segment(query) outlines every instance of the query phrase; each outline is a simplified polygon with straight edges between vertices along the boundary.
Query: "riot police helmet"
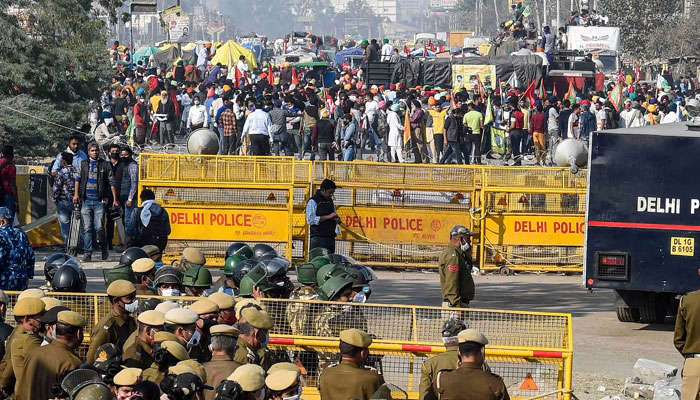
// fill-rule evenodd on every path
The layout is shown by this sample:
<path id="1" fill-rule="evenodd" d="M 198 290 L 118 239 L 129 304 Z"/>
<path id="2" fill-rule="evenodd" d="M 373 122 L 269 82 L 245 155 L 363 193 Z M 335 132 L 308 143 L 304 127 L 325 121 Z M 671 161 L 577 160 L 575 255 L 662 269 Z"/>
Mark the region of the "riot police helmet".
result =
<path id="1" fill-rule="evenodd" d="M 51 282 L 53 278 L 54 274 L 59 267 L 64 264 L 67 260 L 71 258 L 68 254 L 62 253 L 55 253 L 48 256 L 45 261 L 44 266 L 44 274 L 47 282 Z"/>
<path id="2" fill-rule="evenodd" d="M 275 249 L 269 245 L 263 243 L 259 243 L 255 245 L 254 245 L 253 249 L 254 257 L 259 260 L 260 259 L 266 256 L 273 255 L 274 258 L 278 255 Z"/>
<path id="3" fill-rule="evenodd" d="M 141 258 L 149 258 L 148 254 L 140 247 L 129 247 L 122 253 L 120 257 L 120 261 L 119 261 L 121 265 L 126 265 L 130 266 L 135 261 Z"/>
<path id="4" fill-rule="evenodd" d="M 252 249 L 248 244 L 240 242 L 235 242 L 230 245 L 227 249 L 226 254 L 226 259 L 234 255 L 241 257 L 246 259 L 253 258 L 254 254 Z"/>

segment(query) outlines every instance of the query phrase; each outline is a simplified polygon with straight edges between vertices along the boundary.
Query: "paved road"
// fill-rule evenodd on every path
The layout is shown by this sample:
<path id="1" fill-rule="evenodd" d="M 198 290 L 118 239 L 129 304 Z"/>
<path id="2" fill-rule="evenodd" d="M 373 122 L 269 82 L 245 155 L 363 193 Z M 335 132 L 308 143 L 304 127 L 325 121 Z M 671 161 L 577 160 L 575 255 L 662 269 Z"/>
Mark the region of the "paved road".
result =
<path id="1" fill-rule="evenodd" d="M 619 387 L 624 378 L 631 374 L 633 364 L 639 358 L 648 358 L 679 366 L 683 361 L 672 345 L 673 326 L 670 321 L 663 325 L 621 323 L 617 321 L 614 309 L 614 293 L 602 290 L 590 292 L 583 288 L 580 276 L 521 274 L 514 276 L 484 275 L 476 278 L 477 294 L 472 306 L 481 308 L 560 312 L 571 312 L 574 316 L 575 359 L 574 364 L 576 393 L 582 399 L 599 399 L 606 393 L 595 391 L 601 384 L 609 390 Z M 373 285 L 372 302 L 394 304 L 439 305 L 439 279 L 437 273 L 416 271 L 406 272 L 376 271 L 379 279 Z M 101 268 L 114 266 L 115 262 L 105 263 L 91 263 L 85 266 L 89 282 L 88 291 L 104 291 Z M 43 277 L 43 268 L 37 263 L 36 278 Z M 44 284 L 41 280 L 36 279 L 34 285 Z"/>

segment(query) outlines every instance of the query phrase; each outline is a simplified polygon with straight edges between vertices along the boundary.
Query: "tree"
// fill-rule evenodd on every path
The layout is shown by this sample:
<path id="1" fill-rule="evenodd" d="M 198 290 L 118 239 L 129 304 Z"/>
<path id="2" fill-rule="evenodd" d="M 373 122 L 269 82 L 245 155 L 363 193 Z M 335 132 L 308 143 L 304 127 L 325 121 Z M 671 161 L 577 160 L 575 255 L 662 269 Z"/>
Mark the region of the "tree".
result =
<path id="1" fill-rule="evenodd" d="M 609 17 L 609 26 L 620 26 L 624 53 L 635 59 L 653 58 L 657 55 L 648 53 L 646 44 L 652 31 L 659 27 L 662 21 L 679 20 L 682 4 L 681 0 L 648 0 L 641 2 L 634 0 L 599 0 L 598 6 L 602 14 Z M 669 30 L 666 34 L 667 41 L 671 42 L 671 36 L 676 39 L 676 35 Z"/>
<path id="2" fill-rule="evenodd" d="M 37 0 L 29 1 L 6 0 L 0 6 L 0 58 L 0 139 L 7 144 L 9 137 L 21 154 L 45 155 L 52 154 L 64 144 L 67 131 L 42 120 L 51 121 L 67 127 L 75 127 L 81 120 L 85 122 L 88 101 L 98 96 L 100 89 L 107 85 L 111 74 L 108 56 L 104 45 L 107 41 L 105 23 L 93 16 L 91 3 L 86 0 Z"/>

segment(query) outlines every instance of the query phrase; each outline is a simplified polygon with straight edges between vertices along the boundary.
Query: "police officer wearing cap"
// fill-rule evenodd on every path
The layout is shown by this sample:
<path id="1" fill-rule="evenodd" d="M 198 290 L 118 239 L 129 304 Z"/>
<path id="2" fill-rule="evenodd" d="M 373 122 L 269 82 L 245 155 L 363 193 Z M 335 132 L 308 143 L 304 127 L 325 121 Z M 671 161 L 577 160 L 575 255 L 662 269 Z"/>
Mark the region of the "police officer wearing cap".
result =
<path id="1" fill-rule="evenodd" d="M 236 344 L 239 332 L 236 328 L 228 325 L 219 324 L 210 328 L 211 340 L 209 347 L 211 351 L 211 360 L 203 364 L 207 374 L 207 379 L 206 383 L 212 387 L 216 387 L 237 369 L 241 364 L 233 360 L 236 349 Z M 212 390 L 205 393 L 205 400 L 214 400 L 215 394 Z"/>
<path id="2" fill-rule="evenodd" d="M 682 354 L 685 359 L 682 375 L 682 399 L 697 399 L 700 392 L 700 290 L 685 294 L 680 301 L 675 324 L 674 339 L 674 344 L 677 350 Z"/>
<path id="3" fill-rule="evenodd" d="M 246 364 L 236 369 L 217 389 L 217 395 L 223 394 L 227 386 L 231 387 L 231 382 L 234 382 L 241 388 L 237 391 L 242 394 L 241 399 L 253 399 L 264 398 L 265 378 L 265 372 L 260 366 L 252 364 Z"/>
<path id="4" fill-rule="evenodd" d="M 268 314 L 264 311 L 259 310 L 253 307 L 242 309 L 241 316 L 244 322 L 239 322 L 238 329 L 240 333 L 238 338 L 236 351 L 234 357 L 234 361 L 243 364 L 255 364 L 261 366 L 265 371 L 269 368 L 271 364 L 267 343 L 269 339 L 269 331 L 274 326 Z"/>
<path id="5" fill-rule="evenodd" d="M 217 320 L 217 324 L 225 324 L 232 325 L 237 322 L 235 311 L 235 301 L 233 297 L 229 295 L 222 292 L 217 292 L 208 296 L 208 300 L 209 299 L 216 303 L 219 308 L 219 312 Z"/>
<path id="6" fill-rule="evenodd" d="M 114 376 L 111 387 L 114 395 L 118 400 L 123 399 L 129 399 L 134 393 L 134 387 L 142 381 L 142 370 L 138 368 L 124 368 Z"/>
<path id="7" fill-rule="evenodd" d="M 269 373 L 265 380 L 266 386 L 268 390 L 268 399 L 273 400 L 299 400 L 303 389 L 301 383 L 299 371 L 283 369 L 279 369 L 270 373 Z"/>
<path id="8" fill-rule="evenodd" d="M 210 360 L 211 356 L 211 351 L 209 350 L 210 334 L 210 328 L 217 324 L 219 309 L 217 304 L 208 298 L 203 298 L 193 303 L 188 308 L 197 313 L 198 319 L 196 322 L 196 330 L 199 336 L 198 343 L 192 346 L 189 350 L 190 356 L 200 362 L 205 362 Z"/>
<path id="9" fill-rule="evenodd" d="M 198 314 L 194 311 L 188 308 L 176 308 L 169 311 L 165 314 L 165 319 L 164 330 L 173 334 L 177 337 L 179 342 L 186 346 L 188 350 L 197 344 L 198 344 L 198 335 L 195 337 L 196 329 L 196 323 L 199 318 Z"/>
<path id="10" fill-rule="evenodd" d="M 474 329 L 465 329 L 458 334 L 458 341 L 460 360 L 460 365 L 457 369 L 450 371 L 439 371 L 433 384 L 435 392 L 440 400 L 509 400 L 509 395 L 501 377 L 492 373 L 482 370 L 485 359 L 485 347 L 489 342 L 484 336 Z"/>
<path id="11" fill-rule="evenodd" d="M 39 334 L 42 325 L 40 319 L 45 310 L 45 305 L 40 299 L 33 297 L 25 297 L 17 302 L 13 310 L 17 326 L 12 335 L 12 341 L 8 340 L 6 356 L 8 363 L 1 376 L 2 390 L 7 394 L 18 391 L 18 379 L 22 375 L 27 355 L 34 349 L 40 347 L 42 340 Z"/>
<path id="12" fill-rule="evenodd" d="M 125 345 L 122 357 L 125 366 L 129 367 L 145 369 L 151 366 L 154 360 L 153 355 L 154 336 L 156 332 L 162 330 L 165 320 L 164 314 L 155 310 L 148 310 L 139 314 L 137 318 L 137 335 L 131 344 Z"/>
<path id="13" fill-rule="evenodd" d="M 47 310 L 42 316 L 39 320 L 43 324 L 44 328 L 43 339 L 41 346 L 46 346 L 54 340 L 56 336 L 56 331 L 55 329 L 58 322 L 58 313 L 65 311 L 69 311 L 70 309 L 62 305 L 59 305 Z"/>
<path id="14" fill-rule="evenodd" d="M 131 266 L 134 274 L 136 291 L 136 295 L 150 295 L 157 294 L 154 286 L 156 268 L 155 267 L 155 262 L 150 258 L 142 258 L 134 261 Z"/>
<path id="15" fill-rule="evenodd" d="M 132 282 L 124 280 L 116 280 L 109 285 L 107 289 L 107 293 L 111 306 L 110 313 L 101 319 L 95 326 L 92 331 L 89 349 L 85 360 L 90 364 L 94 363 L 96 350 L 104 343 L 113 343 L 119 348 L 123 348 L 124 344 L 129 336 L 136 330 L 136 321 L 130 314 L 131 310 L 127 311 L 129 305 L 135 304 L 136 289 Z"/>
<path id="16" fill-rule="evenodd" d="M 472 266 L 472 262 L 470 258 L 471 242 L 471 232 L 465 227 L 461 225 L 457 225 L 451 230 L 450 237 L 450 242 L 439 258 L 439 269 L 442 298 L 442 307 L 468 307 L 475 294 L 475 287 L 473 279 L 471 275 Z"/>
<path id="17" fill-rule="evenodd" d="M 460 361 L 458 343 L 458 333 L 467 328 L 465 323 L 457 318 L 450 318 L 443 324 L 442 337 L 446 348 L 445 352 L 429 358 L 424 362 L 421 371 L 421 379 L 419 387 L 419 400 L 437 400 L 437 396 L 433 390 L 432 385 L 439 371 L 456 369 L 459 365 Z"/>
<path id="18" fill-rule="evenodd" d="M 51 390 L 55 386 L 59 386 L 64 376 L 80 366 L 82 362 L 76 353 L 83 340 L 83 330 L 86 325 L 86 320 L 78 313 L 70 310 L 58 312 L 55 330 L 55 338 L 45 347 L 36 348 L 28 353 L 22 373 L 18 378 L 15 399 L 20 400 L 47 400 L 54 397 Z"/>
<path id="19" fill-rule="evenodd" d="M 341 363 L 331 366 L 323 370 L 319 378 L 319 389 L 321 400 L 340 400 L 355 399 L 368 400 L 384 383 L 384 379 L 377 371 L 363 366 L 369 355 L 369 347 L 372 342 L 371 337 L 365 332 L 358 329 L 350 329 L 340 332 L 340 347 Z"/>
<path id="20" fill-rule="evenodd" d="M 162 334 L 166 332 L 159 332 L 156 335 L 156 343 L 154 355 L 154 361 L 148 369 L 144 370 L 142 375 L 144 380 L 160 384 L 168 372 L 169 368 L 181 361 L 187 360 L 190 356 L 184 346 L 177 341 L 169 340 L 158 342 L 159 334 Z"/>
<path id="21" fill-rule="evenodd" d="M 179 264 L 178 268 L 183 272 L 191 267 L 196 266 L 206 266 L 206 257 L 200 249 L 192 247 L 186 247 L 183 251 Z"/>

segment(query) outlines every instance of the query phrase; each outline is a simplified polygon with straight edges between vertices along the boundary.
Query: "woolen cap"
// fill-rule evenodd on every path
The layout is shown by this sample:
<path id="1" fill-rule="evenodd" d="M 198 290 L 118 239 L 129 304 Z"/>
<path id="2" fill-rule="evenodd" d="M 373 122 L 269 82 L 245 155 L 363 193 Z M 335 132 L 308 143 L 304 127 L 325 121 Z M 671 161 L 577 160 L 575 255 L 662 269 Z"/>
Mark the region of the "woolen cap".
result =
<path id="1" fill-rule="evenodd" d="M 204 255 L 200 249 L 195 248 L 191 247 L 188 247 L 183 250 L 182 257 L 183 261 L 187 261 L 191 264 L 200 265 L 206 265 L 206 259 Z"/>
<path id="2" fill-rule="evenodd" d="M 178 342 L 168 340 L 161 343 L 160 346 L 161 348 L 165 349 L 176 358 L 181 361 L 188 359 L 189 355 L 185 347 Z"/>
<path id="3" fill-rule="evenodd" d="M 254 392 L 265 386 L 265 372 L 262 367 L 255 364 L 246 364 L 237 368 L 227 379 L 228 380 L 236 382 L 240 385 L 243 391 L 248 392 Z"/>
<path id="4" fill-rule="evenodd" d="M 179 338 L 174 334 L 170 332 L 163 331 L 159 331 L 154 334 L 154 343 L 162 343 L 168 341 L 173 341 L 179 343 Z"/>
<path id="5" fill-rule="evenodd" d="M 482 345 L 488 345 L 488 341 L 487 338 L 476 330 L 469 328 L 471 329 L 466 329 L 459 332 L 458 337 L 458 342 L 460 343 L 473 342 L 478 343 Z"/>
<path id="6" fill-rule="evenodd" d="M 273 372 L 282 370 L 289 371 L 295 371 L 300 373 L 301 372 L 299 367 L 295 364 L 290 362 L 282 362 L 274 364 L 267 370 L 268 375 L 272 374 Z"/>
<path id="7" fill-rule="evenodd" d="M 245 321 L 249 324 L 255 328 L 260 329 L 270 329 L 274 326 L 269 316 L 266 311 L 261 311 L 251 307 L 243 310 L 241 314 Z"/>
<path id="8" fill-rule="evenodd" d="M 236 337 L 240 334 L 238 330 L 232 326 L 224 324 L 218 324 L 210 327 L 210 336 L 229 336 Z"/>
<path id="9" fill-rule="evenodd" d="M 215 303 L 216 303 L 220 311 L 230 309 L 235 307 L 235 301 L 233 297 L 221 292 L 217 292 L 208 296 L 208 300 L 209 299 Z"/>
<path id="10" fill-rule="evenodd" d="M 20 292 L 17 298 L 18 301 L 28 297 L 40 299 L 41 298 L 45 295 L 43 290 L 36 288 L 30 288 Z"/>
<path id="11" fill-rule="evenodd" d="M 141 382 L 142 369 L 138 368 L 124 368 L 114 376 L 113 380 L 114 386 L 120 387 L 123 386 L 134 386 Z"/>
<path id="12" fill-rule="evenodd" d="M 57 314 L 57 323 L 61 323 L 67 325 L 79 328 L 83 328 L 88 324 L 82 315 L 78 313 L 73 311 L 68 310 L 66 311 L 62 311 Z"/>
<path id="13" fill-rule="evenodd" d="M 219 309 L 218 305 L 213 301 L 204 297 L 203 299 L 198 300 L 193 303 L 189 306 L 190 309 L 199 315 L 202 315 L 214 313 L 218 313 Z"/>
<path id="14" fill-rule="evenodd" d="M 179 306 L 177 303 L 170 301 L 165 301 L 158 304 L 155 308 L 155 310 L 160 312 L 164 314 L 164 315 L 169 311 L 173 309 L 179 308 Z"/>
<path id="15" fill-rule="evenodd" d="M 119 297 L 128 296 L 135 293 L 136 289 L 133 283 L 122 279 L 120 279 L 113 282 L 108 286 L 107 291 L 107 295 L 114 297 Z"/>
<path id="16" fill-rule="evenodd" d="M 341 341 L 356 347 L 365 348 L 369 347 L 372 343 L 372 339 L 369 334 L 361 330 L 353 328 L 341 331 L 339 337 Z"/>
<path id="17" fill-rule="evenodd" d="M 191 309 L 183 308 L 176 308 L 169 311 L 165 314 L 165 324 L 182 325 L 190 325 L 195 323 L 199 318 L 198 314 Z"/>
<path id="18" fill-rule="evenodd" d="M 154 310 L 147 310 L 139 314 L 137 318 L 138 322 L 146 325 L 153 326 L 162 326 L 165 322 L 165 318 L 164 314 L 158 311 Z"/>
<path id="19" fill-rule="evenodd" d="M 145 273 L 149 272 L 155 268 L 155 262 L 150 258 L 141 258 L 136 260 L 132 264 L 132 271 L 136 273 Z"/>
<path id="20" fill-rule="evenodd" d="M 46 311 L 50 310 L 55 307 L 63 305 L 61 301 L 53 297 L 45 296 L 40 299 L 44 304 L 45 305 L 45 309 Z"/>
<path id="21" fill-rule="evenodd" d="M 38 298 L 32 297 L 26 297 L 19 300 L 15 305 L 13 311 L 13 315 L 20 317 L 27 316 L 31 316 L 40 314 L 45 311 L 45 306 L 43 302 Z"/>
<path id="22" fill-rule="evenodd" d="M 283 370 L 278 370 L 271 373 L 270 372 L 265 380 L 266 385 L 270 390 L 275 391 L 284 391 L 297 384 L 299 376 L 299 372 L 295 371 Z"/>

